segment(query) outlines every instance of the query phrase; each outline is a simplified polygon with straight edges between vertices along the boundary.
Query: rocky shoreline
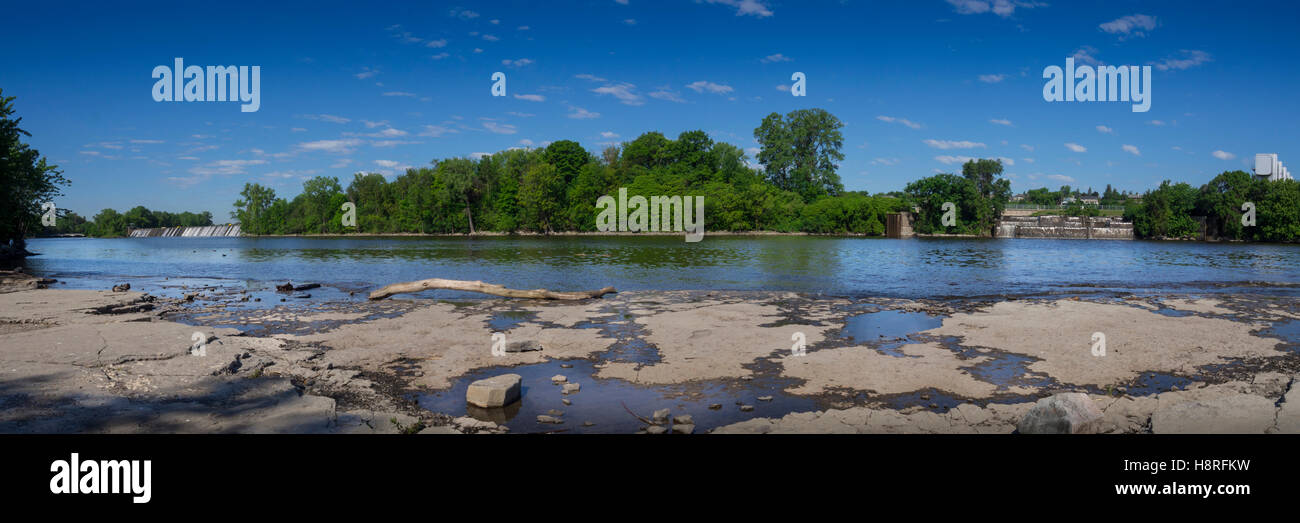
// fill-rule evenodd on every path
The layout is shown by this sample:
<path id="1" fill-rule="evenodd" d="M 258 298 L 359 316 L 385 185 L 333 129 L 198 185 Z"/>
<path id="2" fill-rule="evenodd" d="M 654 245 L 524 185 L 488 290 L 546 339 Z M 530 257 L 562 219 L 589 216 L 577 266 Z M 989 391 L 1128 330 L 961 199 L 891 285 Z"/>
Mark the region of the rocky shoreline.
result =
<path id="1" fill-rule="evenodd" d="M 198 432 L 321 433 L 643 432 L 648 433 L 1013 433 L 1042 399 L 1072 392 L 1078 408 L 1097 415 L 1069 431 L 1116 433 L 1300 433 L 1300 400 L 1289 399 L 1300 371 L 1300 299 L 1274 296 L 1092 296 L 963 300 L 852 299 L 777 292 L 642 291 L 571 303 L 500 299 L 448 301 L 422 296 L 381 301 L 303 298 L 252 307 L 246 291 L 208 287 L 171 299 L 132 292 L 22 288 L 0 294 L 0 433 Z M 520 399 L 500 407 L 465 404 L 473 382 L 514 373 Z M 1099 356 L 1095 333 L 1105 337 Z"/>

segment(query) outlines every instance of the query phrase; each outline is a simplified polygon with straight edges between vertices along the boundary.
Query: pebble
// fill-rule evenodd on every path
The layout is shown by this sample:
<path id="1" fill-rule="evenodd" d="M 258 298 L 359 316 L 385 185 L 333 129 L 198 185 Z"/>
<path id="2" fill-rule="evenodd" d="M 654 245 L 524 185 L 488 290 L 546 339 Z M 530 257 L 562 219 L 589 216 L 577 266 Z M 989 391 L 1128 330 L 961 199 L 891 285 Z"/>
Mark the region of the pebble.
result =
<path id="1" fill-rule="evenodd" d="M 554 417 L 545 415 L 538 415 L 537 418 L 538 423 L 549 424 L 562 424 L 563 420 L 559 418 Z"/>
<path id="2" fill-rule="evenodd" d="M 722 404 L 718 403 L 716 403 L 709 405 L 708 409 L 713 410 L 719 410 L 722 408 Z"/>
<path id="3" fill-rule="evenodd" d="M 750 412 L 754 410 L 754 407 L 751 405 L 741 405 L 739 409 L 743 412 Z"/>
<path id="4" fill-rule="evenodd" d="M 692 424 L 686 424 L 682 425 L 676 424 L 672 428 L 672 433 L 683 434 L 689 434 L 693 433 L 695 426 Z"/>
<path id="5" fill-rule="evenodd" d="M 580 384 L 576 383 L 567 383 L 563 385 L 562 392 L 565 395 L 578 392 L 580 391 Z"/>
<path id="6" fill-rule="evenodd" d="M 570 364 L 561 364 L 560 367 L 566 369 L 571 368 L 574 366 Z"/>
<path id="7" fill-rule="evenodd" d="M 644 429 L 647 434 L 662 434 L 667 433 L 668 429 L 662 426 L 656 425 L 651 425 Z"/>
<path id="8" fill-rule="evenodd" d="M 550 409 L 547 413 L 549 416 L 560 417 L 564 415 L 564 412 L 556 409 Z"/>
<path id="9" fill-rule="evenodd" d="M 561 384 L 567 382 L 567 377 L 563 375 L 559 375 L 557 374 L 551 378 L 552 384 Z"/>
<path id="10" fill-rule="evenodd" d="M 571 401 L 567 399 L 561 399 L 562 404 L 566 405 L 567 406 L 571 405 Z"/>
<path id="11" fill-rule="evenodd" d="M 761 396 L 756 399 L 759 401 L 768 402 L 773 400 L 773 396 Z"/>
<path id="12" fill-rule="evenodd" d="M 688 414 L 683 415 L 675 416 L 673 420 L 674 425 L 694 425 L 693 417 Z"/>
<path id="13" fill-rule="evenodd" d="M 588 421 L 584 421 L 582 425 L 585 427 L 588 427 L 596 425 L 594 422 Z"/>

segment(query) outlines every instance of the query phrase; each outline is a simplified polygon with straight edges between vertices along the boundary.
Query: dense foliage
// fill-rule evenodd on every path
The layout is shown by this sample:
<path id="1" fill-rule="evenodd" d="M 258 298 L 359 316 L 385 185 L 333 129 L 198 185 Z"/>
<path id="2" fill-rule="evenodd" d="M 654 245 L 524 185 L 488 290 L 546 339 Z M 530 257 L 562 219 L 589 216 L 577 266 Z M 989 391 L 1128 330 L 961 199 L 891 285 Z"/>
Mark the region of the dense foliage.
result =
<path id="1" fill-rule="evenodd" d="M 1185 183 L 1163 182 L 1157 189 L 1147 192 L 1139 203 L 1130 203 L 1125 210 L 1125 218 L 1134 222 L 1135 233 L 1142 238 L 1199 238 L 1202 226 L 1196 217 L 1204 217 L 1208 235 L 1233 240 L 1289 242 L 1300 239 L 1300 182 L 1292 180 L 1274 181 L 1263 180 L 1243 171 L 1223 172 L 1198 190 Z M 1243 203 L 1253 203 L 1255 210 L 1255 226 L 1243 225 Z"/>
<path id="2" fill-rule="evenodd" d="M 885 213 L 908 209 L 899 198 L 844 192 L 835 170 L 841 155 L 840 121 L 825 111 L 815 109 L 768 116 L 754 133 L 763 146 L 758 156 L 764 170 L 752 169 L 742 148 L 715 141 L 701 130 L 682 132 L 675 140 L 653 131 L 595 156 L 575 141 L 561 140 L 540 149 L 513 149 L 473 159 L 455 158 L 433 161 L 431 166 L 410 169 L 389 181 L 378 173 L 357 173 L 345 188 L 337 178 L 317 177 L 305 182 L 303 192 L 290 200 L 277 197 L 272 189 L 256 184 L 246 184 L 231 214 L 246 234 L 430 233 L 596 231 L 596 199 L 627 187 L 629 196 L 704 196 L 706 231 L 759 231 L 884 234 Z M 344 202 L 355 203 L 357 227 L 343 227 Z"/>
<path id="3" fill-rule="evenodd" d="M 1002 173 L 1002 164 L 999 160 L 980 159 L 967 161 L 963 166 L 961 176 L 945 173 L 923 178 L 908 184 L 904 190 L 911 198 L 919 212 L 914 224 L 915 231 L 922 234 L 936 234 L 940 233 L 961 234 L 992 235 L 996 221 L 1001 215 L 1011 194 L 1010 181 L 996 177 Z M 942 225 L 943 204 L 952 201 L 956 213 L 954 226 L 946 227 Z"/>
<path id="4" fill-rule="evenodd" d="M 40 153 L 23 142 L 23 138 L 31 135 L 20 127 L 22 119 L 13 117 L 13 97 L 5 97 L 0 89 L 0 257 L 9 254 L 21 254 L 24 250 L 25 238 L 39 229 L 43 204 L 60 195 L 59 187 L 69 183 L 56 166 L 50 165 Z"/>

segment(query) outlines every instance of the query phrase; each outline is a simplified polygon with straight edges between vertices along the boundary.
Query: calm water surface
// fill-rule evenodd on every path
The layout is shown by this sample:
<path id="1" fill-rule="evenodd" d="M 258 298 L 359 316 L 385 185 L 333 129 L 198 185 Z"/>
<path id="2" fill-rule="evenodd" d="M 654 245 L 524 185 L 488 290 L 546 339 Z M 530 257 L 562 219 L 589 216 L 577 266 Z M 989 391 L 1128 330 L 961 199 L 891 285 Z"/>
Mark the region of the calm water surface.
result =
<path id="1" fill-rule="evenodd" d="M 42 254 L 27 260 L 27 270 L 64 281 L 63 288 L 103 288 L 117 281 L 135 281 L 136 288 L 155 286 L 162 278 L 233 280 L 252 282 L 317 282 L 359 291 L 388 283 L 434 277 L 485 281 L 521 288 L 582 289 L 613 285 L 622 290 L 703 289 L 796 291 L 848 296 L 940 297 L 1074 293 L 1100 289 L 1133 292 L 1294 292 L 1300 285 L 1300 245 L 1125 241 L 1012 239 L 883 239 L 793 236 L 711 236 L 696 244 L 675 237 L 431 237 L 33 239 L 28 250 Z"/>

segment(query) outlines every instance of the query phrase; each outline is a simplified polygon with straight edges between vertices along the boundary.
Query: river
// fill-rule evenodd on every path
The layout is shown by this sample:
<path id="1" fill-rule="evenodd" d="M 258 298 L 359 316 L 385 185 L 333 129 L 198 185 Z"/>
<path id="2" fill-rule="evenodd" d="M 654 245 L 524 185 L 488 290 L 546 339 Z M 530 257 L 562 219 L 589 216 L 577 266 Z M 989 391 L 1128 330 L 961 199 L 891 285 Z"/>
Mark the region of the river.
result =
<path id="1" fill-rule="evenodd" d="M 519 288 L 584 289 L 612 285 L 621 290 L 781 290 L 831 295 L 925 298 L 1068 294 L 1094 291 L 1200 293 L 1237 291 L 1291 293 L 1300 283 L 1300 245 L 1133 241 L 1016 239 L 895 239 L 809 236 L 711 236 L 698 243 L 686 243 L 679 237 L 528 236 L 522 237 L 150 238 L 46 238 L 30 240 L 28 249 L 41 255 L 26 260 L 27 271 L 61 280 L 60 288 L 105 288 L 125 281 L 146 292 L 167 282 L 190 279 L 246 282 L 260 286 L 278 282 L 314 282 L 357 292 L 388 283 L 434 277 L 484 281 Z"/>

